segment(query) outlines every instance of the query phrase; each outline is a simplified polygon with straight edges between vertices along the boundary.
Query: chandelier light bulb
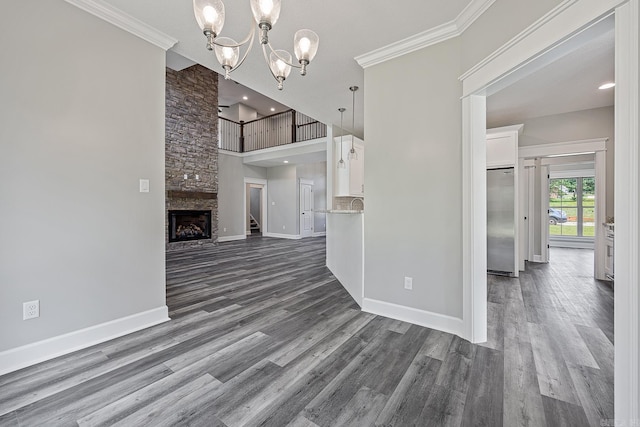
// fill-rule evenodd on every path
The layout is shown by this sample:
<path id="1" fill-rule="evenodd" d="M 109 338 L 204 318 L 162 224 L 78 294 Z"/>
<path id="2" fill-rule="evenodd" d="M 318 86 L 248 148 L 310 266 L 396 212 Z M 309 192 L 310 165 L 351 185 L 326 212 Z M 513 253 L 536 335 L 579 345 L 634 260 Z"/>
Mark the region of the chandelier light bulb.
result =
<path id="1" fill-rule="evenodd" d="M 303 29 L 296 32 L 294 36 L 294 52 L 298 61 L 301 65 L 301 75 L 306 75 L 306 67 L 315 56 L 317 52 L 319 43 L 319 36 L 314 32 L 307 29 Z"/>
<path id="2" fill-rule="evenodd" d="M 221 0 L 193 0 L 193 7 L 195 16 L 199 26 L 205 35 L 209 36 L 210 34 L 214 39 L 220 33 L 223 27 L 225 19 L 225 10 L 224 5 Z"/>
<path id="3" fill-rule="evenodd" d="M 302 57 L 308 55 L 309 50 L 311 43 L 311 41 L 306 37 L 304 37 L 300 39 L 299 46 Z"/>
<path id="4" fill-rule="evenodd" d="M 276 50 L 270 54 L 270 66 L 271 70 L 275 77 L 278 82 L 278 89 L 282 90 L 284 81 L 289 75 L 291 71 L 291 67 L 290 65 L 292 58 L 288 52 L 284 50 Z"/>
<path id="5" fill-rule="evenodd" d="M 206 23 L 212 25 L 213 25 L 218 15 L 216 11 L 212 6 L 208 5 L 203 9 L 203 13 Z"/>
<path id="6" fill-rule="evenodd" d="M 230 79 L 230 72 L 235 68 L 238 63 L 240 56 L 239 48 L 236 41 L 230 38 L 225 37 L 216 38 L 216 43 L 214 46 L 214 50 L 218 61 L 222 66 L 225 71 L 225 79 Z"/>
<path id="7" fill-rule="evenodd" d="M 268 15 L 270 15 L 273 9 L 273 1 L 271 0 L 260 0 L 260 8 L 263 14 Z"/>
<path id="8" fill-rule="evenodd" d="M 275 25 L 279 17 L 281 6 L 281 0 L 251 0 L 251 8 L 255 20 L 261 28 L 265 24 L 270 30 L 273 25 Z"/>
<path id="9" fill-rule="evenodd" d="M 234 54 L 234 50 L 232 48 L 228 47 L 224 47 L 223 50 L 223 55 L 226 61 L 232 58 Z"/>

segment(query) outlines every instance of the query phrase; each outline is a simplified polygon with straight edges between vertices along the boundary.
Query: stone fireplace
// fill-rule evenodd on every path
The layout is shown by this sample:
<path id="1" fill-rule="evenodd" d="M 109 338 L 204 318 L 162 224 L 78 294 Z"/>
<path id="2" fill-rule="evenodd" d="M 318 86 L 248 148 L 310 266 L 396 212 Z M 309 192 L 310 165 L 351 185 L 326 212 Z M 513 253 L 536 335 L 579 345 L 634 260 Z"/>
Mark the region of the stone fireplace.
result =
<path id="1" fill-rule="evenodd" d="M 195 65 L 180 71 L 166 69 L 165 142 L 166 216 L 167 220 L 166 235 L 166 246 L 168 250 L 217 244 L 217 228 L 218 206 L 217 202 L 218 180 L 218 128 L 217 96 L 218 74 L 200 65 Z"/>

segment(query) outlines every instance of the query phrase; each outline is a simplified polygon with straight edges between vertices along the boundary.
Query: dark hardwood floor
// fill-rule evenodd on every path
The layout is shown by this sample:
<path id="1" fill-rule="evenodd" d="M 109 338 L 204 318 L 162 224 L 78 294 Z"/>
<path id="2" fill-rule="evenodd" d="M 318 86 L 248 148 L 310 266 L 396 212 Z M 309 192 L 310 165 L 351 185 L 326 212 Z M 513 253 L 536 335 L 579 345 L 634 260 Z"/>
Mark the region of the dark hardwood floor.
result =
<path id="1" fill-rule="evenodd" d="M 545 265 L 530 264 L 519 279 L 489 276 L 489 341 L 478 346 L 449 334 L 362 312 L 325 267 L 325 242 L 323 237 L 292 241 L 255 237 L 246 241 L 225 243 L 210 249 L 172 252 L 167 255 L 167 299 L 173 321 L 0 377 L 0 426 L 116 425 L 121 426 L 233 426 L 256 425 L 281 426 L 546 426 L 596 426 L 613 417 L 613 292 L 607 284 L 592 279 L 593 251 L 552 249 L 552 263 Z"/>

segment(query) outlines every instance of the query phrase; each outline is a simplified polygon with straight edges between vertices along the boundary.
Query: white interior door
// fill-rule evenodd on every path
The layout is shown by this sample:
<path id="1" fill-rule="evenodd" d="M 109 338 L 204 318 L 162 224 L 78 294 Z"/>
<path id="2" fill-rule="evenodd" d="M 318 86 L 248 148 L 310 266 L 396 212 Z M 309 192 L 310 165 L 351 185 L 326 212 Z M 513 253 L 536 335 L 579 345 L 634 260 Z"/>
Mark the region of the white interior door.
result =
<path id="1" fill-rule="evenodd" d="M 313 233 L 313 226 L 314 220 L 313 207 L 313 184 L 300 182 L 300 231 L 301 237 L 310 237 Z"/>

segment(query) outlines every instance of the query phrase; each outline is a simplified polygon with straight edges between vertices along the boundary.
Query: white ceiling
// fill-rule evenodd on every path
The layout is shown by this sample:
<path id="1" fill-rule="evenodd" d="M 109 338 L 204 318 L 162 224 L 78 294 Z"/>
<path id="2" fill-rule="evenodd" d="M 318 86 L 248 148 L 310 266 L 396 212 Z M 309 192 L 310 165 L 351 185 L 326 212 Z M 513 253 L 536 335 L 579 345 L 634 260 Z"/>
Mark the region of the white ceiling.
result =
<path id="1" fill-rule="evenodd" d="M 231 75 L 234 80 L 266 96 L 328 124 L 339 124 L 338 107 L 351 108 L 351 93 L 348 89 L 351 85 L 364 86 L 364 71 L 352 58 L 453 20 L 471 0 L 405 0 L 401 3 L 388 1 L 354 0 L 299 0 L 283 2 L 279 20 L 269 34 L 273 48 L 283 48 L 292 51 L 294 32 L 302 28 L 310 28 L 320 35 L 320 46 L 316 59 L 310 64 L 307 77 L 292 74 L 287 80 L 283 91 L 279 91 L 265 63 L 257 40 L 244 65 Z M 213 54 L 205 49 L 205 40 L 194 18 L 191 0 L 104 0 L 109 4 L 180 41 L 172 50 L 184 57 L 220 72 L 220 67 Z M 254 24 L 248 0 L 226 0 L 226 22 L 220 35 L 242 40 Z M 363 135 L 363 104 L 364 90 L 358 90 L 356 101 L 356 135 Z M 346 111 L 345 122 L 351 124 L 351 111 Z"/>
<path id="2" fill-rule="evenodd" d="M 406 0 L 401 3 L 360 0 L 300 0 L 283 2 L 280 18 L 269 34 L 273 47 L 291 50 L 293 34 L 300 28 L 311 28 L 320 35 L 320 49 L 305 78 L 297 75 L 295 70 L 286 82 L 284 91 L 278 91 L 265 63 L 257 40 L 243 66 L 231 75 L 233 79 L 247 88 L 220 78 L 220 104 L 231 105 L 246 93 L 258 103 L 246 102 L 262 115 L 270 115 L 271 99 L 278 103 L 276 109 L 293 108 L 330 125 L 340 122 L 339 107 L 346 107 L 345 120 L 348 133 L 351 122 L 351 93 L 347 88 L 355 84 L 361 88 L 356 94 L 356 135 L 363 136 L 364 72 L 353 58 L 372 51 L 455 19 L 471 0 Z M 487 100 L 488 125 L 492 127 L 521 122 L 529 118 L 613 105 L 613 91 L 598 91 L 597 86 L 604 81 L 613 79 L 613 19 L 609 17 L 515 73 L 519 79 L 506 80 Z M 205 40 L 193 16 L 192 2 L 188 0 L 104 0 L 115 7 L 178 40 L 172 51 L 191 61 L 199 63 L 218 72 L 222 71 L 214 55 L 205 49 Z M 240 40 L 246 36 L 253 21 L 248 0 L 226 0 L 226 22 L 221 35 Z"/>
<path id="3" fill-rule="evenodd" d="M 240 103 L 250 107 L 257 111 L 259 116 L 266 116 L 282 112 L 290 108 L 269 98 L 232 80 L 225 80 L 223 75 L 219 75 L 218 97 L 219 105 L 225 106 L 231 106 L 235 104 Z M 221 108 L 220 116 L 230 119 L 231 117 L 226 117 L 227 108 Z M 272 107 L 275 111 L 270 111 Z M 246 101 L 243 97 L 247 97 Z"/>
<path id="4" fill-rule="evenodd" d="M 507 87 L 501 89 L 487 98 L 487 127 L 489 128 L 521 123 L 527 119 L 614 105 L 614 89 L 602 90 L 597 89 L 603 82 L 614 81 L 614 24 L 613 17 L 609 17 L 587 29 L 521 69 L 516 74 L 517 78 L 509 82 Z"/>

